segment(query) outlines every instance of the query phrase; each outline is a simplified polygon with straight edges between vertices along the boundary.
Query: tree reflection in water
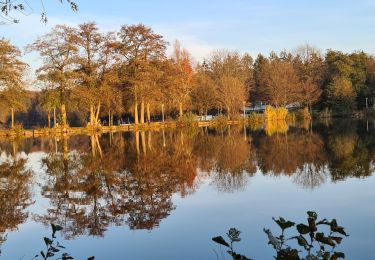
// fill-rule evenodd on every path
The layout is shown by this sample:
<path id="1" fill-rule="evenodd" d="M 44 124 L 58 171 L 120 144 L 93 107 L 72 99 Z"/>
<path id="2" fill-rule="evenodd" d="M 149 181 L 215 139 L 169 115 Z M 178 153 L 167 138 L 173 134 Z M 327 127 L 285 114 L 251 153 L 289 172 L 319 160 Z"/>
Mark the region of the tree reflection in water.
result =
<path id="1" fill-rule="evenodd" d="M 17 151 L 17 142 L 12 142 L 12 153 L 10 154 L 5 152 L 1 154 L 0 161 L 0 245 L 6 241 L 7 233 L 16 229 L 21 224 L 25 222 L 28 217 L 27 207 L 33 203 L 31 194 L 32 176 L 32 171 L 26 168 L 27 159 L 23 158 Z"/>
<path id="2" fill-rule="evenodd" d="M 102 135 L 66 137 L 59 139 L 36 139 L 32 142 L 28 140 L 18 146 L 25 152 L 35 151 L 38 147 L 47 153 L 43 161 L 42 196 L 49 200 L 49 207 L 45 214 L 33 216 L 36 221 L 49 225 L 55 223 L 63 227 L 62 233 L 68 240 L 83 235 L 104 236 L 108 227 L 126 225 L 131 229 L 139 229 L 150 230 L 156 227 L 176 209 L 172 199 L 173 195 L 188 196 L 196 191 L 202 183 L 207 181 L 220 192 L 233 192 L 245 189 L 254 174 L 290 177 L 292 181 L 303 188 L 314 189 L 330 179 L 335 182 L 350 177 L 363 177 L 370 176 L 373 170 L 373 162 L 375 151 L 375 139 L 358 123 L 348 122 L 350 126 L 333 123 L 329 126 L 316 125 L 313 130 L 290 127 L 288 132 L 276 132 L 269 136 L 263 131 L 244 132 L 243 128 L 233 126 L 220 130 L 206 128 L 178 130 L 163 130 L 152 132 L 119 133 Z M 0 170 L 2 181 L 0 198 L 3 202 L 0 207 L 2 225 L 0 230 L 3 234 L 15 228 L 27 218 L 26 208 L 32 202 L 29 188 L 31 184 L 30 173 L 26 168 L 26 160 L 19 158 L 11 160 L 3 160 Z M 14 146 L 0 142 L 0 149 L 14 154 Z"/>
<path id="3" fill-rule="evenodd" d="M 51 207 L 47 215 L 34 217 L 46 225 L 50 223 L 56 223 L 64 227 L 63 232 L 66 238 L 73 238 L 78 235 L 86 234 L 97 236 L 103 236 L 109 225 L 122 225 L 126 223 L 131 229 L 151 229 L 155 227 L 175 209 L 171 199 L 174 193 L 180 193 L 182 197 L 194 191 L 194 180 L 197 173 L 197 166 L 189 146 L 181 144 L 184 138 L 182 133 L 172 133 L 173 143 L 164 147 L 162 138 L 153 138 L 151 132 L 135 133 L 135 138 L 127 139 L 122 135 L 110 136 L 110 144 L 107 137 L 101 145 L 98 136 L 91 136 L 90 147 L 85 151 L 78 152 L 74 151 L 68 152 L 68 142 L 67 137 L 58 143 L 59 147 L 58 152 L 49 153 L 43 161 L 48 177 L 43 188 L 43 195 L 50 200 Z M 140 150 L 139 138 L 141 143 Z"/>

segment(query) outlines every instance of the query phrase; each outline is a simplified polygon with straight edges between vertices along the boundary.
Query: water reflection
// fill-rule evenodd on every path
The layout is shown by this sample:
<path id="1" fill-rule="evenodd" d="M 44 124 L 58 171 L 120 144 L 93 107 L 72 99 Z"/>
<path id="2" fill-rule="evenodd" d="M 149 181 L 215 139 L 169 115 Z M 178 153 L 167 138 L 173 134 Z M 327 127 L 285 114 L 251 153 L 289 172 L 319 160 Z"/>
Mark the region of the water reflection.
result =
<path id="1" fill-rule="evenodd" d="M 48 208 L 44 213 L 33 214 L 33 220 L 48 226 L 51 222 L 63 226 L 63 234 L 66 239 L 72 239 L 83 235 L 104 236 L 109 226 L 121 226 L 126 225 L 131 229 L 151 230 L 156 227 L 176 209 L 172 197 L 176 194 L 182 197 L 188 196 L 198 190 L 205 179 L 220 192 L 234 192 L 242 190 L 251 182 L 251 178 L 258 172 L 266 176 L 274 177 L 285 175 L 302 188 L 313 189 L 322 185 L 328 181 L 342 181 L 349 177 L 366 177 L 372 175 L 375 146 L 375 139 L 369 129 L 360 122 L 333 123 L 329 126 L 315 125 L 313 130 L 289 127 L 289 131 L 276 132 L 271 135 L 262 131 L 251 131 L 238 127 L 232 126 L 224 130 L 216 130 L 207 128 L 178 130 L 161 130 L 157 132 L 120 133 L 103 135 L 65 137 L 60 139 L 50 138 L 9 142 L 0 142 L 2 157 L 0 168 L 0 232 L 4 241 L 6 232 L 14 230 L 29 217 L 28 206 L 33 202 L 31 192 L 32 187 L 31 171 L 26 168 L 27 154 L 42 150 L 45 154 L 41 162 L 43 173 L 39 181 L 42 197 L 48 201 Z"/>
<path id="2" fill-rule="evenodd" d="M 19 225 L 25 222 L 29 215 L 26 208 L 33 203 L 31 194 L 32 174 L 31 170 L 26 168 L 26 164 L 27 160 L 17 153 L 17 142 L 12 142 L 12 153 L 2 152 L 0 159 L 0 234 L 0 245 L 7 240 L 7 232 L 16 230 Z"/>

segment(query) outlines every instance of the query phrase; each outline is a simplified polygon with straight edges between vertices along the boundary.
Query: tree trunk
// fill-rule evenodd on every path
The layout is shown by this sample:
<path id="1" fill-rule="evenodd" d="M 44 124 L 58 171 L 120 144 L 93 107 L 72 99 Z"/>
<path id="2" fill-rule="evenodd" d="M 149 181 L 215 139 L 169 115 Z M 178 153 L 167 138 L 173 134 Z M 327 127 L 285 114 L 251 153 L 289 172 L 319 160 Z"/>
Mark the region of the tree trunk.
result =
<path id="1" fill-rule="evenodd" d="M 60 84 L 60 99 L 61 105 L 60 104 L 61 119 L 61 123 L 64 131 L 67 126 L 67 115 L 65 101 L 66 99 L 65 94 L 66 84 L 64 79 Z"/>
<path id="2" fill-rule="evenodd" d="M 95 123 L 99 123 L 99 118 L 101 106 L 101 102 L 99 101 L 97 108 L 96 114 L 95 117 Z"/>
<path id="3" fill-rule="evenodd" d="M 150 113 L 150 105 L 148 102 L 146 106 L 147 112 L 147 120 L 149 124 L 151 122 Z"/>
<path id="4" fill-rule="evenodd" d="M 90 137 L 91 137 L 91 145 L 92 157 L 95 158 L 96 156 L 96 142 L 94 138 L 94 137 L 93 133 Z"/>
<path id="5" fill-rule="evenodd" d="M 143 152 L 146 156 L 147 151 L 146 148 L 146 140 L 145 131 L 142 131 L 141 134 L 141 139 Z"/>
<path id="6" fill-rule="evenodd" d="M 96 146 L 98 150 L 100 157 L 101 159 L 103 155 L 102 152 L 102 151 L 99 140 L 98 135 L 95 135 Z"/>
<path id="7" fill-rule="evenodd" d="M 141 103 L 141 107 L 140 118 L 140 123 L 143 124 L 144 124 L 145 120 L 144 122 L 144 113 L 145 111 L 144 102 L 142 99 Z"/>
<path id="8" fill-rule="evenodd" d="M 165 131 L 163 127 L 162 131 L 163 141 L 163 147 L 167 146 L 166 145 L 165 135 Z"/>
<path id="9" fill-rule="evenodd" d="M 137 101 L 134 106 L 134 114 L 135 124 L 138 124 L 139 123 L 138 118 L 138 106 Z"/>
<path id="10" fill-rule="evenodd" d="M 52 127 L 51 126 L 51 114 L 49 109 L 48 111 L 48 128 Z"/>
<path id="11" fill-rule="evenodd" d="M 90 105 L 90 126 L 93 127 L 94 125 L 94 109 L 93 105 Z"/>
<path id="12" fill-rule="evenodd" d="M 61 108 L 60 106 L 61 112 L 61 121 L 62 125 L 64 128 L 67 127 L 67 117 L 65 104 L 61 104 Z"/>
<path id="13" fill-rule="evenodd" d="M 15 109 L 11 108 L 11 127 L 13 130 L 14 126 L 14 110 Z"/>
<path id="14" fill-rule="evenodd" d="M 141 154 L 140 153 L 139 138 L 139 131 L 136 131 L 135 136 L 136 134 L 136 147 L 137 155 Z"/>
<path id="15" fill-rule="evenodd" d="M 164 104 L 162 104 L 162 122 L 164 123 L 165 118 L 164 115 Z"/>
<path id="16" fill-rule="evenodd" d="M 68 163 L 68 138 L 65 134 L 63 137 L 63 158 L 64 162 Z"/>
<path id="17" fill-rule="evenodd" d="M 108 117 L 108 126 L 111 127 L 111 110 L 109 110 Z"/>
<path id="18" fill-rule="evenodd" d="M 181 147 L 184 147 L 184 135 L 182 130 L 180 133 L 180 137 Z"/>
<path id="19" fill-rule="evenodd" d="M 151 137 L 152 131 L 148 131 L 148 148 L 150 152 L 152 149 L 152 144 Z"/>
<path id="20" fill-rule="evenodd" d="M 16 158 L 17 156 L 18 150 L 18 146 L 16 141 L 14 140 L 12 143 L 13 157 L 14 159 L 18 159 Z"/>
<path id="21" fill-rule="evenodd" d="M 179 116 L 182 117 L 183 115 L 183 113 L 182 102 L 179 102 Z"/>
<path id="22" fill-rule="evenodd" d="M 53 111 L 54 123 L 54 127 L 56 127 L 56 108 L 54 108 Z"/>

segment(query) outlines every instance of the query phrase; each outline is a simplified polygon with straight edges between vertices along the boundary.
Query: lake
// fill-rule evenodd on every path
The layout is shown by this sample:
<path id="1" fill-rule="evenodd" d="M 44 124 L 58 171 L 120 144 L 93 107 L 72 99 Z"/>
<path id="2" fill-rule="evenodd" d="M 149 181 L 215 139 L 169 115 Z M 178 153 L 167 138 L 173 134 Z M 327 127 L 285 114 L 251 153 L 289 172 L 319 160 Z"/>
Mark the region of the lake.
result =
<path id="1" fill-rule="evenodd" d="M 271 217 L 281 217 L 297 222 L 306 222 L 306 211 L 313 210 L 319 214 L 318 218 L 336 219 L 350 236 L 345 238 L 337 249 L 345 253 L 347 259 L 373 259 L 375 252 L 375 179 L 373 175 L 375 154 L 375 122 L 338 120 L 312 124 L 304 127 L 290 126 L 288 131 L 269 131 L 246 129 L 240 126 L 232 126 L 225 129 L 180 129 L 148 132 L 107 134 L 99 136 L 75 136 L 63 138 L 47 138 L 0 141 L 0 227 L 1 259 L 30 259 L 46 248 L 42 237 L 51 237 L 51 222 L 64 228 L 57 233 L 57 239 L 75 259 L 86 259 L 90 256 L 101 259 L 230 259 L 225 249 L 212 241 L 212 237 L 220 235 L 224 237 L 229 228 L 234 227 L 241 231 L 241 241 L 235 244 L 235 250 L 253 259 L 272 259 L 275 254 L 262 228 L 268 228 L 277 234 L 279 229 Z"/>

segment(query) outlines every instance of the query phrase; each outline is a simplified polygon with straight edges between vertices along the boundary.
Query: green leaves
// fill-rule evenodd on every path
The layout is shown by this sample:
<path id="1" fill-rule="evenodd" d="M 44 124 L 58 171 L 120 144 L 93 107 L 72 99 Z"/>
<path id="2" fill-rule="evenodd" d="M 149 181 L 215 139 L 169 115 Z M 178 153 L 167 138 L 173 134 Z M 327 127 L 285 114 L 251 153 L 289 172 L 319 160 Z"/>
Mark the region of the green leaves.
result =
<path id="1" fill-rule="evenodd" d="M 341 243 L 343 238 L 332 234 L 337 233 L 347 236 L 344 228 L 338 225 L 336 220 L 329 221 L 326 219 L 318 220 L 318 214 L 313 211 L 307 211 L 307 224 L 303 223 L 296 224 L 296 229 L 299 235 L 288 238 L 285 237 L 284 231 L 289 228 L 295 226 L 295 222 L 287 221 L 281 217 L 278 219 L 272 218 L 282 230 L 282 232 L 280 236 L 275 237 L 269 229 L 264 229 L 264 231 L 267 235 L 269 240 L 268 244 L 271 244 L 277 253 L 276 259 L 300 259 L 299 254 L 302 252 L 288 246 L 287 242 L 291 240 L 297 240 L 299 246 L 303 247 L 306 252 L 304 260 L 328 260 L 342 258 L 346 256 L 340 252 L 325 251 L 325 246 L 329 246 L 333 249 Z M 325 225 L 329 226 L 331 231 L 329 235 L 325 235 L 324 232 L 318 232 L 318 227 L 321 225 Z M 304 236 L 308 234 L 308 238 Z M 316 248 L 316 252 L 312 251 Z"/>
<path id="2" fill-rule="evenodd" d="M 231 251 L 227 251 L 229 255 L 231 255 L 234 260 L 249 260 L 251 259 L 246 257 L 246 256 L 239 254 L 238 254 L 235 252 Z"/>
<path id="3" fill-rule="evenodd" d="M 277 251 L 277 255 L 276 259 L 278 260 L 282 260 L 286 259 L 291 260 L 300 260 L 300 258 L 296 249 L 291 249 L 289 246 L 288 248 L 282 249 L 278 252 Z"/>
<path id="4" fill-rule="evenodd" d="M 279 218 L 279 219 L 272 218 L 279 226 L 282 230 L 284 230 L 294 226 L 295 224 L 295 223 L 290 221 L 286 221 L 284 218 L 280 217 Z"/>
<path id="5" fill-rule="evenodd" d="M 230 228 L 227 234 L 227 235 L 231 241 L 232 242 L 237 242 L 241 241 L 240 235 L 241 231 L 240 231 L 235 228 Z"/>
<path id="6" fill-rule="evenodd" d="M 345 254 L 341 252 L 334 252 L 334 253 L 330 258 L 330 260 L 335 260 L 340 258 L 345 259 Z"/>
<path id="7" fill-rule="evenodd" d="M 338 226 L 336 219 L 333 219 L 330 224 L 330 227 L 332 232 L 336 232 L 341 234 L 347 237 L 348 236 L 343 227 L 342 226 Z"/>
<path id="8" fill-rule="evenodd" d="M 68 260 L 75 259 L 67 253 L 63 253 L 62 258 L 62 260 Z"/>
<path id="9" fill-rule="evenodd" d="M 280 217 L 278 219 L 272 218 L 275 223 L 281 228 L 281 234 L 275 237 L 270 229 L 263 229 L 268 238 L 268 244 L 270 244 L 276 252 L 275 260 L 280 260 L 298 260 L 302 259 L 311 260 L 335 260 L 341 258 L 345 258 L 345 254 L 341 252 L 334 252 L 333 250 L 342 243 L 343 237 L 334 234 L 338 233 L 348 237 L 343 227 L 338 225 L 336 219 L 329 221 L 326 219 L 318 220 L 318 214 L 313 211 L 307 211 L 307 224 L 303 223 L 296 224 L 296 223 Z M 222 236 L 213 237 L 212 240 L 217 243 L 231 249 L 226 252 L 234 259 L 244 260 L 249 259 L 245 256 L 237 253 L 233 250 L 233 242 L 241 241 L 240 236 L 241 232 L 235 228 L 232 228 L 226 233 L 231 242 L 229 244 Z M 298 234 L 294 236 L 288 237 L 285 233 L 286 230 L 291 229 L 294 225 Z M 327 235 L 322 231 L 317 229 L 322 225 L 326 225 L 326 232 L 330 226 L 330 231 Z M 295 240 L 301 248 L 294 248 L 290 245 L 295 245 Z M 293 244 L 289 245 L 287 244 L 293 239 Z"/>
<path id="10" fill-rule="evenodd" d="M 335 247 L 335 244 L 332 238 L 330 237 L 328 237 L 324 236 L 324 233 L 316 233 L 315 236 L 315 238 L 317 241 L 330 246 Z"/>
<path id="11" fill-rule="evenodd" d="M 218 237 L 213 237 L 212 240 L 217 243 L 223 245 L 227 247 L 231 247 L 230 246 L 225 240 L 222 236 L 216 236 Z"/>
<path id="12" fill-rule="evenodd" d="M 272 233 L 269 229 L 263 229 L 263 231 L 267 234 L 269 242 L 267 243 L 270 244 L 271 244 L 275 250 L 280 250 L 281 248 L 281 243 L 278 238 L 274 237 Z"/>
<path id="13" fill-rule="evenodd" d="M 61 226 L 57 225 L 55 225 L 51 223 L 52 231 L 52 237 L 55 238 L 55 234 L 57 231 L 61 231 L 63 228 Z"/>
<path id="14" fill-rule="evenodd" d="M 308 216 L 308 223 L 310 231 L 310 232 L 314 232 L 317 231 L 316 223 L 317 217 L 317 213 L 310 211 L 307 212 Z"/>
<path id="15" fill-rule="evenodd" d="M 230 228 L 226 234 L 230 240 L 230 244 L 228 244 L 222 236 L 213 237 L 212 240 L 217 243 L 221 245 L 223 245 L 231 249 L 226 252 L 230 255 L 231 255 L 234 260 L 250 260 L 250 259 L 243 255 L 236 253 L 233 249 L 233 242 L 237 242 L 241 241 L 240 235 L 241 231 L 240 231 L 235 228 Z"/>
<path id="16" fill-rule="evenodd" d="M 308 211 L 307 213 L 309 218 L 311 218 L 315 220 L 317 220 L 317 216 L 318 216 L 316 212 L 312 211 Z"/>
<path id="17" fill-rule="evenodd" d="M 61 226 L 51 223 L 52 233 L 52 238 L 44 237 L 43 239 L 45 244 L 47 248 L 46 252 L 40 251 L 40 255 L 44 258 L 42 259 L 48 259 L 55 256 L 55 255 L 61 251 L 61 249 L 65 249 L 65 247 L 57 242 L 55 242 L 56 234 L 56 232 L 61 231 L 63 228 Z M 71 255 L 65 252 L 60 255 L 62 256 L 57 259 L 68 260 L 74 259 Z M 94 258 L 95 257 L 91 257 L 87 260 L 93 260 Z"/>
<path id="18" fill-rule="evenodd" d="M 293 238 L 297 239 L 299 245 L 305 248 L 305 250 L 309 250 L 311 247 L 308 243 L 306 239 L 301 235 L 300 235 Z"/>
<path id="19" fill-rule="evenodd" d="M 296 226 L 297 228 L 297 230 L 300 234 L 305 235 L 303 234 L 307 234 L 311 231 L 310 230 L 309 226 L 308 226 L 304 224 L 301 223 Z"/>
<path id="20" fill-rule="evenodd" d="M 46 246 L 50 246 L 52 244 L 52 240 L 46 237 L 43 238 L 46 245 Z"/>

